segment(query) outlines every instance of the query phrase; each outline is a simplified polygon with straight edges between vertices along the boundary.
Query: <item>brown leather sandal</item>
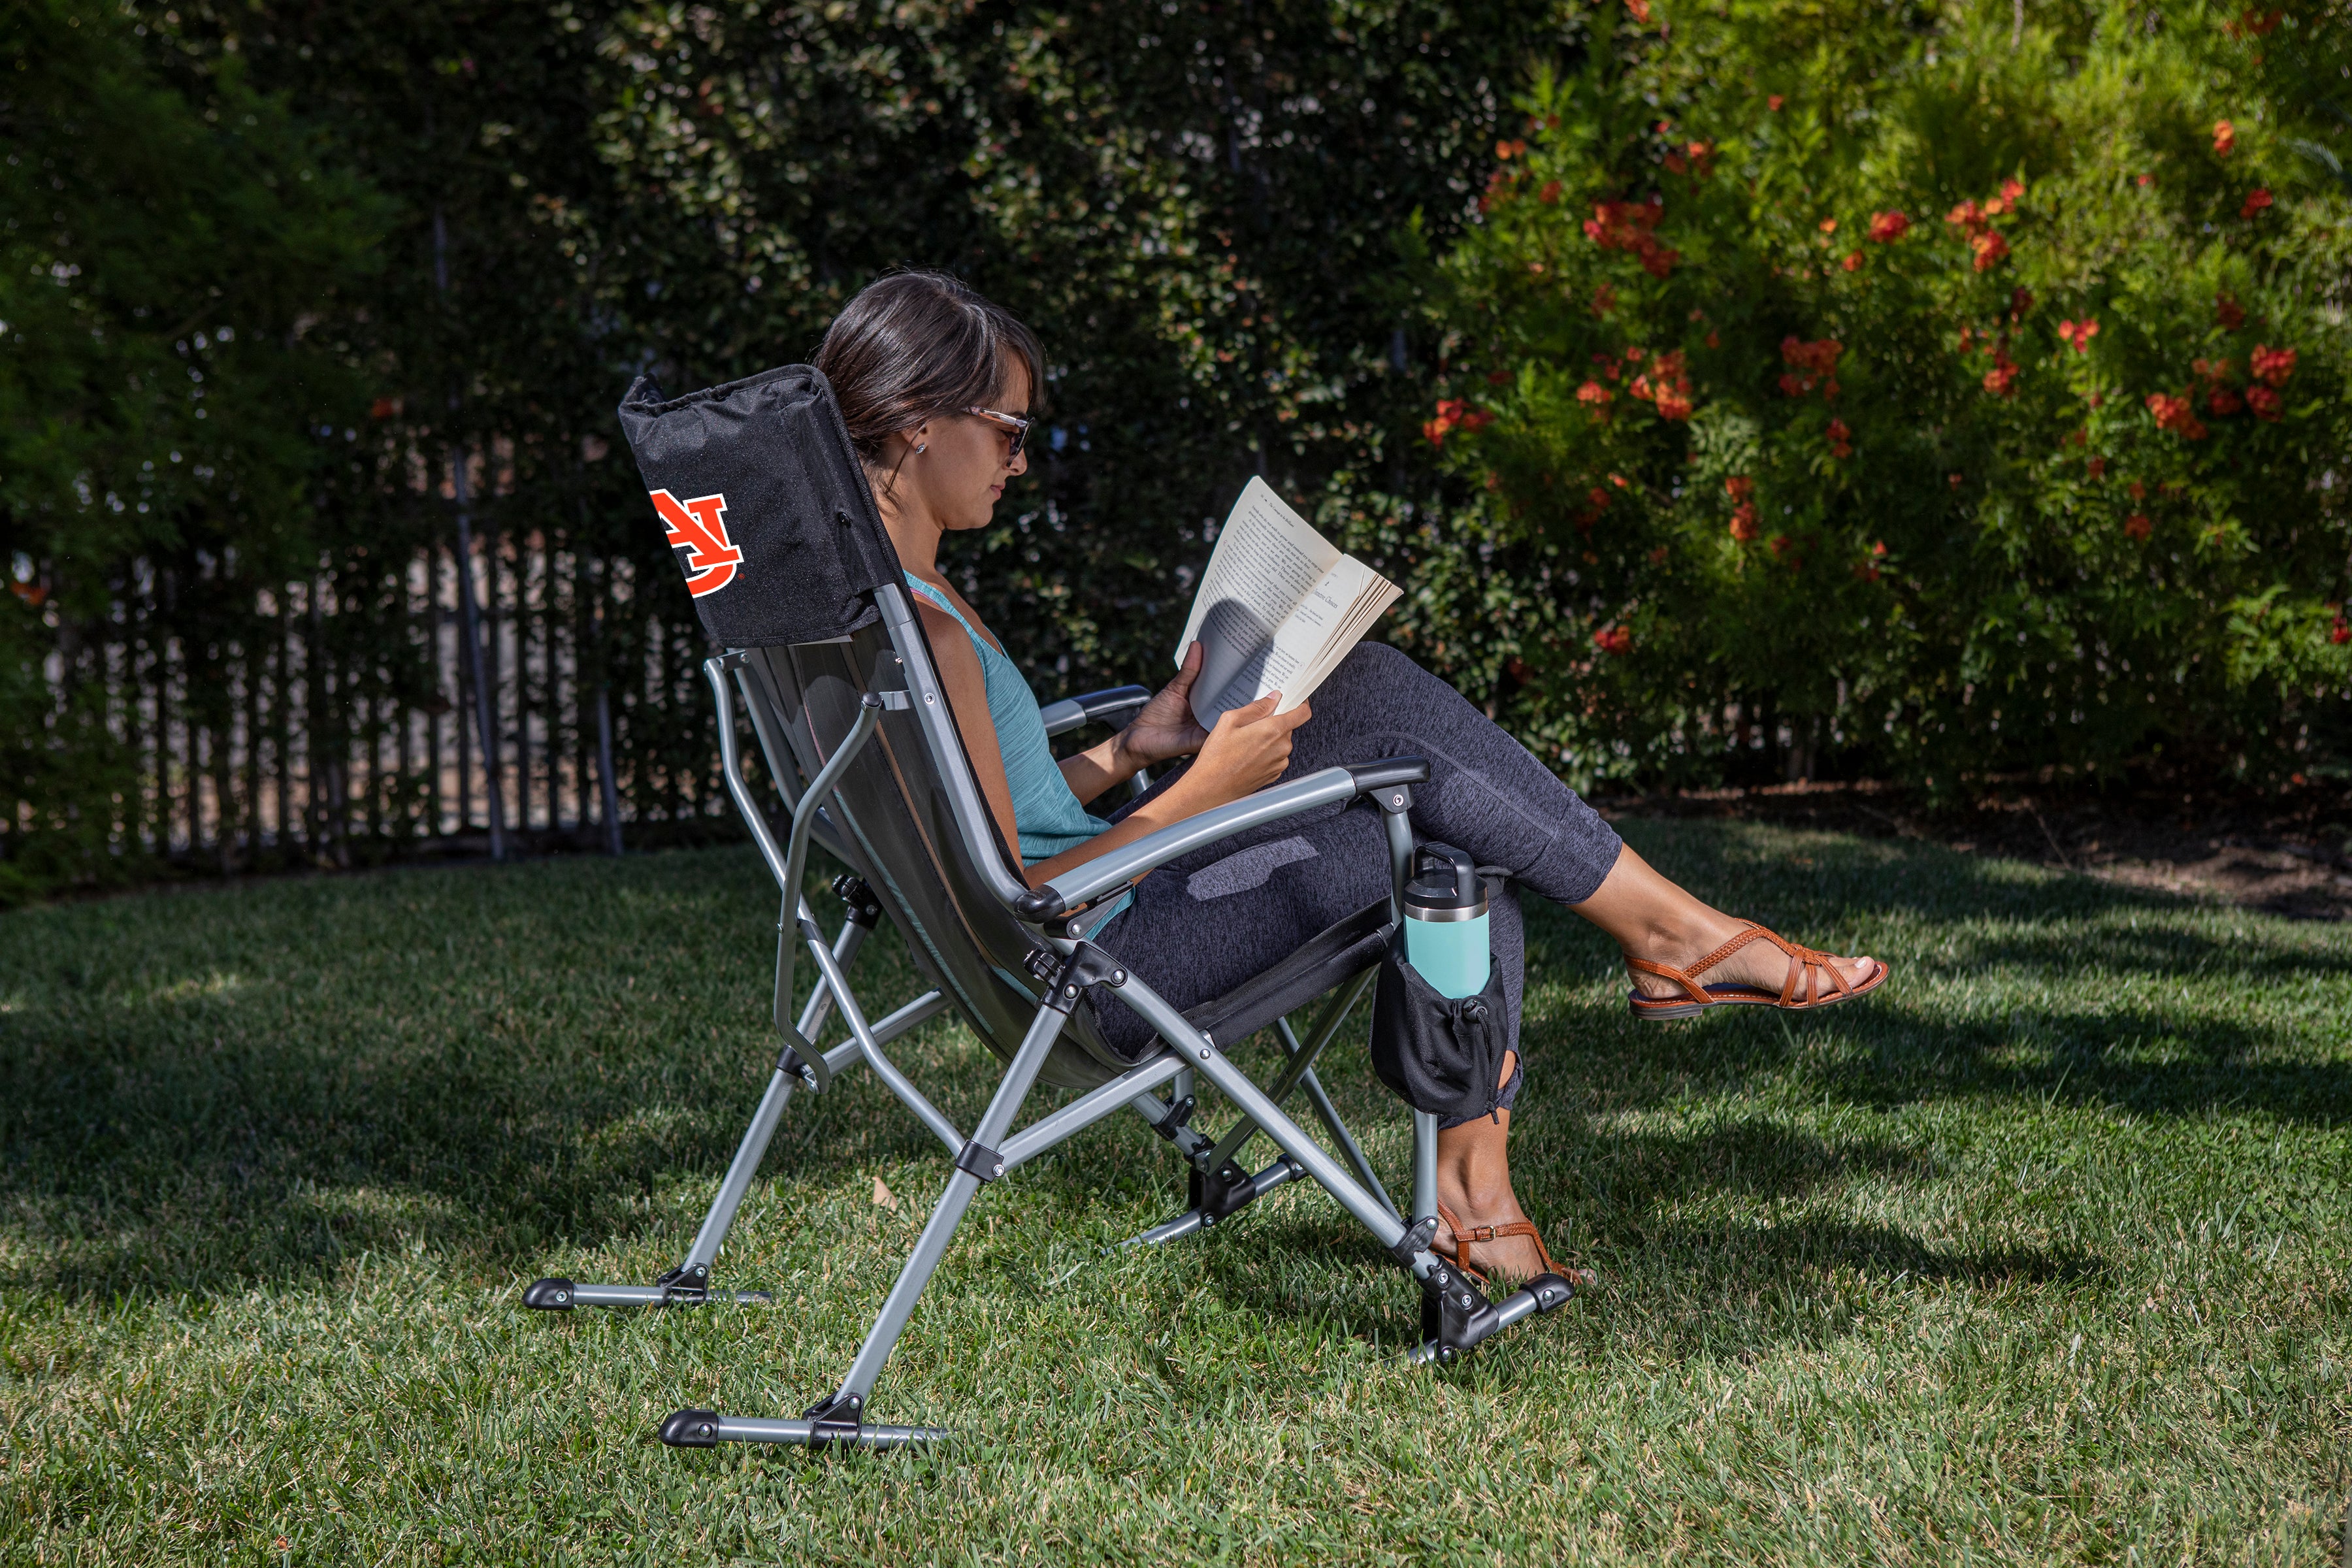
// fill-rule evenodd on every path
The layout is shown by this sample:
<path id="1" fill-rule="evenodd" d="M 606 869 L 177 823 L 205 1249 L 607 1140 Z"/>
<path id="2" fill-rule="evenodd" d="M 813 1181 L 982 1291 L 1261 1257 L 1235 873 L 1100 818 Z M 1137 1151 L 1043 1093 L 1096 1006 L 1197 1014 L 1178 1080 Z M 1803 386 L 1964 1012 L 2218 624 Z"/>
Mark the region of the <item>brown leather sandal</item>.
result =
<path id="1" fill-rule="evenodd" d="M 1838 972 L 1830 954 L 1793 944 L 1764 927 L 1748 921 L 1745 930 L 1686 969 L 1628 956 L 1629 968 L 1673 981 L 1685 994 L 1651 997 L 1635 987 L 1630 996 L 1632 1013 L 1647 1021 L 1664 1021 L 1688 1017 L 1717 1005 L 1758 1005 L 1799 1010 L 1827 1006 L 1864 995 L 1883 984 L 1890 970 L 1874 959 L 1875 971 L 1858 983 L 1850 984 Z M 1778 995 L 1763 987 L 1742 984 L 1701 984 L 1696 977 L 1759 939 L 1770 942 L 1789 957 L 1787 976 Z"/>
<path id="2" fill-rule="evenodd" d="M 1452 1250 L 1434 1246 L 1435 1250 L 1483 1288 L 1490 1283 L 1487 1272 L 1467 1262 L 1462 1255 L 1469 1244 L 1489 1242 L 1524 1236 L 1533 1242 L 1541 1263 L 1541 1271 L 1566 1279 L 1580 1289 L 1591 1289 L 1597 1284 L 1597 1273 L 1589 1269 L 1573 1269 L 1560 1265 L 1550 1256 L 1536 1226 L 1530 1221 L 1509 1222 L 1500 1226 L 1466 1227 L 1441 1202 L 1437 1212 L 1453 1237 Z"/>

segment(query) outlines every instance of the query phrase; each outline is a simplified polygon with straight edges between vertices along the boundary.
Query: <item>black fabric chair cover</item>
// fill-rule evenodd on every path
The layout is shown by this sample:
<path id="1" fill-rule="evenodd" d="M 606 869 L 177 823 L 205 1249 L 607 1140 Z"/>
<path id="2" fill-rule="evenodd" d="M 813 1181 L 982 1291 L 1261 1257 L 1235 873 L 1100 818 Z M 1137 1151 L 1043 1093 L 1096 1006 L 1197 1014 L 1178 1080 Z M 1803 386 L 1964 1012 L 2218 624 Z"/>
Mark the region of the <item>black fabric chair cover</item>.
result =
<path id="1" fill-rule="evenodd" d="M 722 647 L 741 648 L 823 642 L 845 636 L 877 616 L 868 595 L 877 588 L 903 579 L 827 381 L 814 366 L 791 365 L 667 401 L 650 375 L 635 380 L 618 410 L 622 426 L 708 634 Z"/>

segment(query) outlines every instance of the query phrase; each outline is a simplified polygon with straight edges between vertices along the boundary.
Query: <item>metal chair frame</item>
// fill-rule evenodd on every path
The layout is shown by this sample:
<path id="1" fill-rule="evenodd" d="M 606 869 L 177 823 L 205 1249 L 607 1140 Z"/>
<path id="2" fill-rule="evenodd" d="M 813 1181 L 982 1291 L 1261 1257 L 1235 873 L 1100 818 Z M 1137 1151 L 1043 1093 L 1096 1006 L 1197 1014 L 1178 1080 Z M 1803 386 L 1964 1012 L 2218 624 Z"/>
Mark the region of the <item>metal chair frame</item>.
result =
<path id="1" fill-rule="evenodd" d="M 1323 770 L 1160 830 L 1031 889 L 984 805 L 908 595 L 891 584 L 873 592 L 878 624 L 840 644 L 733 651 L 707 661 L 729 790 L 781 892 L 773 1019 L 786 1045 L 687 1257 L 648 1286 L 535 1282 L 523 1300 L 539 1309 L 768 1301 L 761 1291 L 713 1291 L 710 1270 L 792 1094 L 824 1092 L 836 1076 L 862 1063 L 942 1142 L 954 1169 L 839 1388 L 795 1418 L 747 1417 L 682 1408 L 662 1424 L 662 1441 L 679 1447 L 743 1442 L 886 1447 L 947 1437 L 944 1428 L 867 1422 L 872 1388 L 980 1189 L 1124 1107 L 1139 1113 L 1190 1166 L 1190 1207 L 1129 1242 L 1154 1246 L 1216 1226 L 1275 1187 L 1305 1176 L 1320 1184 L 1421 1287 L 1422 1335 L 1412 1360 L 1448 1362 L 1507 1326 L 1566 1304 L 1573 1285 L 1548 1273 L 1497 1303 L 1429 1247 L 1435 1229 L 1435 1117 L 1415 1111 L 1411 1217 L 1400 1212 L 1314 1073 L 1315 1064 L 1375 978 L 1414 846 L 1407 812 L 1428 767 L 1417 757 Z M 1153 868 L 1298 813 L 1361 800 L 1381 812 L 1391 864 L 1391 899 L 1333 928 L 1229 996 L 1181 1013 L 1087 936 L 1110 902 Z M 951 1006 L 1007 1065 L 976 1127 L 961 1130 L 888 1058 L 888 1043 Z M 846 975 L 886 909 L 938 986 L 878 1020 L 869 1020 Z M 940 885 L 911 889 L 906 857 L 885 854 L 866 810 L 887 795 L 923 838 Z M 1114 1058 L 1091 1024 L 1089 996 L 1106 994 L 1141 1016 L 1158 1038 L 1139 1062 Z M 782 844 L 751 791 L 739 749 L 734 706 L 740 694 L 791 821 Z M 852 869 L 834 884 L 848 912 L 828 939 L 801 890 L 812 843 Z M 1118 716 L 1149 697 L 1133 686 L 1058 702 L 1044 710 L 1050 734 Z M 827 736 L 808 688 L 788 695 L 779 671 L 820 655 L 834 673 L 835 733 Z M 1274 1082 L 1262 1089 L 1225 1052 L 1263 1027 L 1272 1027 L 1285 1057 Z M 1191 1124 L 1202 1080 L 1226 1098 L 1241 1119 L 1214 1142 Z M 1015 1131 L 1014 1120 L 1040 1076 L 1086 1092 Z M 1328 1152 L 1281 1108 L 1303 1092 L 1339 1153 Z M 793 1013 L 795 948 L 804 951 L 818 974 L 808 1002 Z M 1276 1145 L 1276 1158 L 1253 1174 L 1238 1157 L 1261 1131 Z M 1018 942 L 1034 992 L 985 951 Z M 852 1037 L 824 1053 L 810 1044 L 835 1012 Z M 1319 994 L 1329 998 L 1302 1039 L 1286 1016 Z M 974 987 L 979 963 L 1003 988 Z"/>

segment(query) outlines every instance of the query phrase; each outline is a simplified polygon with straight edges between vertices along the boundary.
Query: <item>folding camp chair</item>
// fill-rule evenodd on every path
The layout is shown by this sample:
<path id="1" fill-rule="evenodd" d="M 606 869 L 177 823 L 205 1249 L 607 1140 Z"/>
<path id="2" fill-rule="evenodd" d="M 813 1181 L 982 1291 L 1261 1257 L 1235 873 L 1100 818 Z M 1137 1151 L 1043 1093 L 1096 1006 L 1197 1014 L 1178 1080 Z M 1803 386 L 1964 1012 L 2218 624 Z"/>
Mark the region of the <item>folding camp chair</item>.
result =
<path id="1" fill-rule="evenodd" d="M 724 776 L 782 897 L 774 1017 L 786 1043 L 776 1073 L 685 1265 L 648 1288 L 537 1285 L 541 1307 L 708 1300 L 708 1269 L 793 1088 L 823 1093 L 834 1074 L 862 1061 L 940 1140 L 954 1170 L 841 1386 L 795 1419 L 751 1418 L 680 1409 L 660 1429 L 665 1443 L 696 1447 L 729 1441 L 890 1446 L 947 1436 L 937 1428 L 866 1422 L 872 1387 L 978 1190 L 1124 1107 L 1137 1110 L 1189 1163 L 1191 1206 L 1134 1241 L 1159 1243 L 1216 1225 L 1287 1180 L 1312 1177 L 1420 1284 L 1423 1333 L 1412 1359 L 1449 1361 L 1519 1320 L 1565 1304 L 1573 1286 L 1547 1273 L 1497 1304 L 1435 1253 L 1435 1119 L 1416 1112 L 1412 1219 L 1399 1213 L 1313 1073 L 1316 1060 L 1370 984 L 1389 942 L 1413 842 L 1407 814 L 1427 763 L 1409 757 L 1325 769 L 1151 834 L 1033 890 L 982 800 L 923 632 L 822 376 L 795 366 L 668 404 L 641 383 L 622 410 L 635 449 L 699 599 L 720 545 L 772 595 L 700 609 L 726 652 L 705 666 L 719 704 Z M 1107 948 L 1088 939 L 1115 900 L 1154 868 L 1299 814 L 1360 803 L 1382 814 L 1391 861 L 1391 895 L 1323 931 L 1231 994 L 1180 1013 Z M 961 1130 L 888 1058 L 890 1039 L 950 1007 L 1006 1068 L 976 1128 Z M 935 989 L 881 1020 L 869 1021 L 845 973 L 879 907 Z M 818 838 L 851 869 L 849 918 L 829 940 L 800 893 L 811 841 Z M 741 770 L 733 710 L 740 695 L 791 822 L 780 845 Z M 664 500 L 695 492 L 747 518 L 741 541 L 710 531 L 685 541 Z M 1225 1052 L 1271 1026 L 1286 1054 L 1273 1086 L 1262 1089 Z M 1137 1012 L 1154 1035 L 1132 1058 L 1115 1051 L 1095 1022 L 1094 1008 L 1116 1004 Z M 1194 1129 L 1195 1084 L 1203 1080 L 1233 1104 L 1241 1120 L 1217 1141 Z M 1135 705 L 1138 688 L 1048 709 L 1064 728 Z M 1339 1153 L 1328 1152 L 1280 1108 L 1293 1089 L 1304 1091 Z M 1014 1119 L 1039 1081 L 1078 1096 L 1016 1131 Z M 795 939 L 818 972 L 816 992 L 790 1025 Z M 852 1038 L 820 1055 L 809 1037 L 828 1010 L 837 1012 Z M 1251 1174 L 1238 1155 L 1258 1131 L 1276 1146 L 1274 1163 Z M 1304 1040 L 1286 1015 L 1329 996 Z"/>

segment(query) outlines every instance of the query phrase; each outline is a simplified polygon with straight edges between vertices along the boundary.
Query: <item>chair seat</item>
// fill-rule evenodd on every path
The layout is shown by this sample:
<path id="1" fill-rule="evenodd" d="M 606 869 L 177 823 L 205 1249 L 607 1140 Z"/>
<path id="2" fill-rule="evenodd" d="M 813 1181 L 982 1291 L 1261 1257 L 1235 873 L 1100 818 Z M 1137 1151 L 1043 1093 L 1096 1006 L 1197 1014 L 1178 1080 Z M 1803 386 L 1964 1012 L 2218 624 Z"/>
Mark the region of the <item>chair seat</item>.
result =
<path id="1" fill-rule="evenodd" d="M 1229 1047 L 1349 980 L 1379 962 L 1388 947 L 1393 928 L 1389 901 L 1383 898 L 1324 930 L 1283 961 L 1230 992 L 1185 1012 L 1184 1017 L 1220 1048 Z"/>

